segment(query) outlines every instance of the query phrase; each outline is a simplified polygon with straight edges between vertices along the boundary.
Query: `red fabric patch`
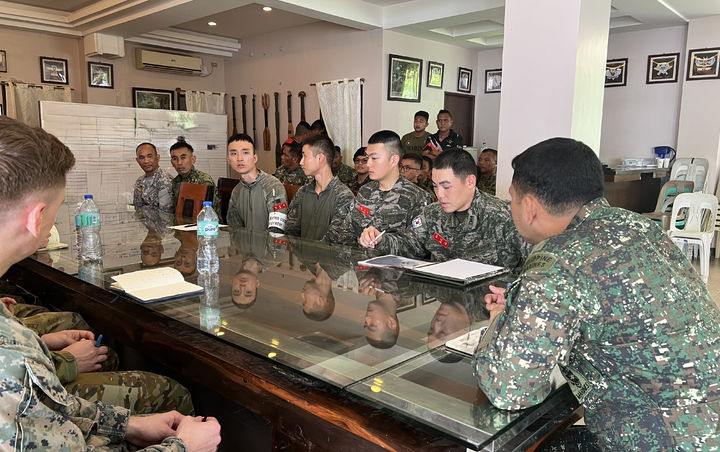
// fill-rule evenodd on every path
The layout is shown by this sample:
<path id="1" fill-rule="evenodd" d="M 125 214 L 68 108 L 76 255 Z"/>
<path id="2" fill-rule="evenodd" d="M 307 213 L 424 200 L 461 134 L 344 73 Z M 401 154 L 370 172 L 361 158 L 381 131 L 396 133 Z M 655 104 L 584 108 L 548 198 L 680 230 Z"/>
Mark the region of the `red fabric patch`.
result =
<path id="1" fill-rule="evenodd" d="M 285 240 L 278 239 L 274 239 L 273 242 L 280 245 L 286 246 L 288 242 Z"/>
<path id="2" fill-rule="evenodd" d="M 443 237 L 436 233 L 433 234 L 433 239 L 443 246 L 445 248 L 447 248 L 449 244 L 449 242 L 443 238 Z"/>
<path id="3" fill-rule="evenodd" d="M 370 212 L 368 208 L 364 206 L 360 205 L 357 208 L 358 210 L 366 216 L 370 216 Z"/>
<path id="4" fill-rule="evenodd" d="M 273 206 L 273 210 L 276 211 L 287 207 L 287 203 L 280 203 L 282 204 L 275 205 Z"/>

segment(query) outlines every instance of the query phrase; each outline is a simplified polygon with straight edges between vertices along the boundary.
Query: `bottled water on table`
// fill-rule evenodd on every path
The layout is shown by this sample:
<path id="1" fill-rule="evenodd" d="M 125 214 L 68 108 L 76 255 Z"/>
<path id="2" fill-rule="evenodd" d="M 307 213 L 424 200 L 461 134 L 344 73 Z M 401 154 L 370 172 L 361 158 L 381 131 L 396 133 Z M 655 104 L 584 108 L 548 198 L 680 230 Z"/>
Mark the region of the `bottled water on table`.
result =
<path id="1" fill-rule="evenodd" d="M 219 264 L 217 243 L 219 227 L 219 220 L 217 215 L 212 206 L 212 202 L 205 201 L 202 208 L 197 217 L 197 234 L 198 240 L 197 263 L 197 269 L 199 273 L 217 273 L 219 269 Z"/>
<path id="2" fill-rule="evenodd" d="M 95 261 L 100 260 L 102 256 L 102 248 L 100 232 L 100 213 L 98 208 L 93 199 L 93 195 L 87 194 L 78 211 L 75 217 L 75 222 L 78 233 L 78 242 L 79 255 L 81 259 Z"/>

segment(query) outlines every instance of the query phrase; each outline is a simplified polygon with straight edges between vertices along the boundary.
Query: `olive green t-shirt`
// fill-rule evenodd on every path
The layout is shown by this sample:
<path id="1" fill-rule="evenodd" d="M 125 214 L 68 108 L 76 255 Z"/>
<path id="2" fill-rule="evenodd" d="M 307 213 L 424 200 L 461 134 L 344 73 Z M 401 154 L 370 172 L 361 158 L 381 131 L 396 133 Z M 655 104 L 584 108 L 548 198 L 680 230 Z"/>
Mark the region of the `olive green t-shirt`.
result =
<path id="1" fill-rule="evenodd" d="M 403 154 L 414 154 L 421 155 L 423 149 L 430 134 L 426 132 L 420 137 L 416 137 L 412 131 L 402 137 L 401 142 L 402 142 Z"/>

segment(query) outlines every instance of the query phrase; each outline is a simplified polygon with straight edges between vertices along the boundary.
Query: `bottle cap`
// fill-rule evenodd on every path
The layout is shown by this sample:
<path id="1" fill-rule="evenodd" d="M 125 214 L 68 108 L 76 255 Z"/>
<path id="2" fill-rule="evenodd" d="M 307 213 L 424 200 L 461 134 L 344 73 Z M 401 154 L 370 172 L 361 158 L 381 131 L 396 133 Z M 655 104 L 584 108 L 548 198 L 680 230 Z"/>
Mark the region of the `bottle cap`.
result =
<path id="1" fill-rule="evenodd" d="M 83 198 L 88 199 L 93 199 L 93 195 L 91 194 L 87 194 L 83 196 L 85 197 Z"/>
<path id="2" fill-rule="evenodd" d="M 203 206 L 212 206 L 212 202 L 210 201 L 203 201 Z"/>

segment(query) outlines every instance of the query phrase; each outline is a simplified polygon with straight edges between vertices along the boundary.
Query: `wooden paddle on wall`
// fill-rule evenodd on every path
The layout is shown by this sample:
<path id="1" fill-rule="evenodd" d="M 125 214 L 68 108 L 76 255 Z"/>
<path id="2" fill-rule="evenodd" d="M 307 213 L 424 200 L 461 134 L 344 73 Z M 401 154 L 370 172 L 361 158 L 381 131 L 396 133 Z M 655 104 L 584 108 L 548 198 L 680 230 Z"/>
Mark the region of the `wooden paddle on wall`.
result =
<path id="1" fill-rule="evenodd" d="M 246 95 L 241 95 L 242 121 L 243 129 L 243 133 L 247 135 L 247 124 L 246 117 L 247 119 L 246 110 Z"/>
<path id="2" fill-rule="evenodd" d="M 275 149 L 276 163 L 276 167 L 279 167 L 281 164 L 281 155 L 282 153 L 280 143 L 280 125 L 279 102 L 279 93 L 274 91 L 275 111 L 276 138 Z"/>
<path id="3" fill-rule="evenodd" d="M 236 101 L 235 96 L 232 96 L 231 99 L 232 107 L 233 127 L 232 134 L 234 135 L 238 133 L 237 131 L 236 122 Z"/>
<path id="4" fill-rule="evenodd" d="M 305 104 L 304 102 L 306 94 L 304 91 L 300 91 L 298 94 L 301 104 L 301 121 L 306 121 L 305 112 Z"/>
<path id="5" fill-rule="evenodd" d="M 256 96 L 254 93 L 252 96 L 252 111 L 253 129 L 252 127 L 253 133 L 253 141 L 256 147 L 258 143 L 256 133 Z"/>
<path id="6" fill-rule="evenodd" d="M 265 93 L 262 96 L 262 107 L 264 111 L 264 122 L 265 126 L 263 132 L 263 148 L 266 152 L 271 150 L 271 139 L 269 127 L 268 114 L 268 110 L 270 105 L 270 101 L 269 94 Z"/>
<path id="7" fill-rule="evenodd" d="M 294 135 L 293 123 L 292 118 L 292 96 L 291 91 L 287 91 L 287 103 L 288 125 L 288 139 L 293 137 Z"/>

